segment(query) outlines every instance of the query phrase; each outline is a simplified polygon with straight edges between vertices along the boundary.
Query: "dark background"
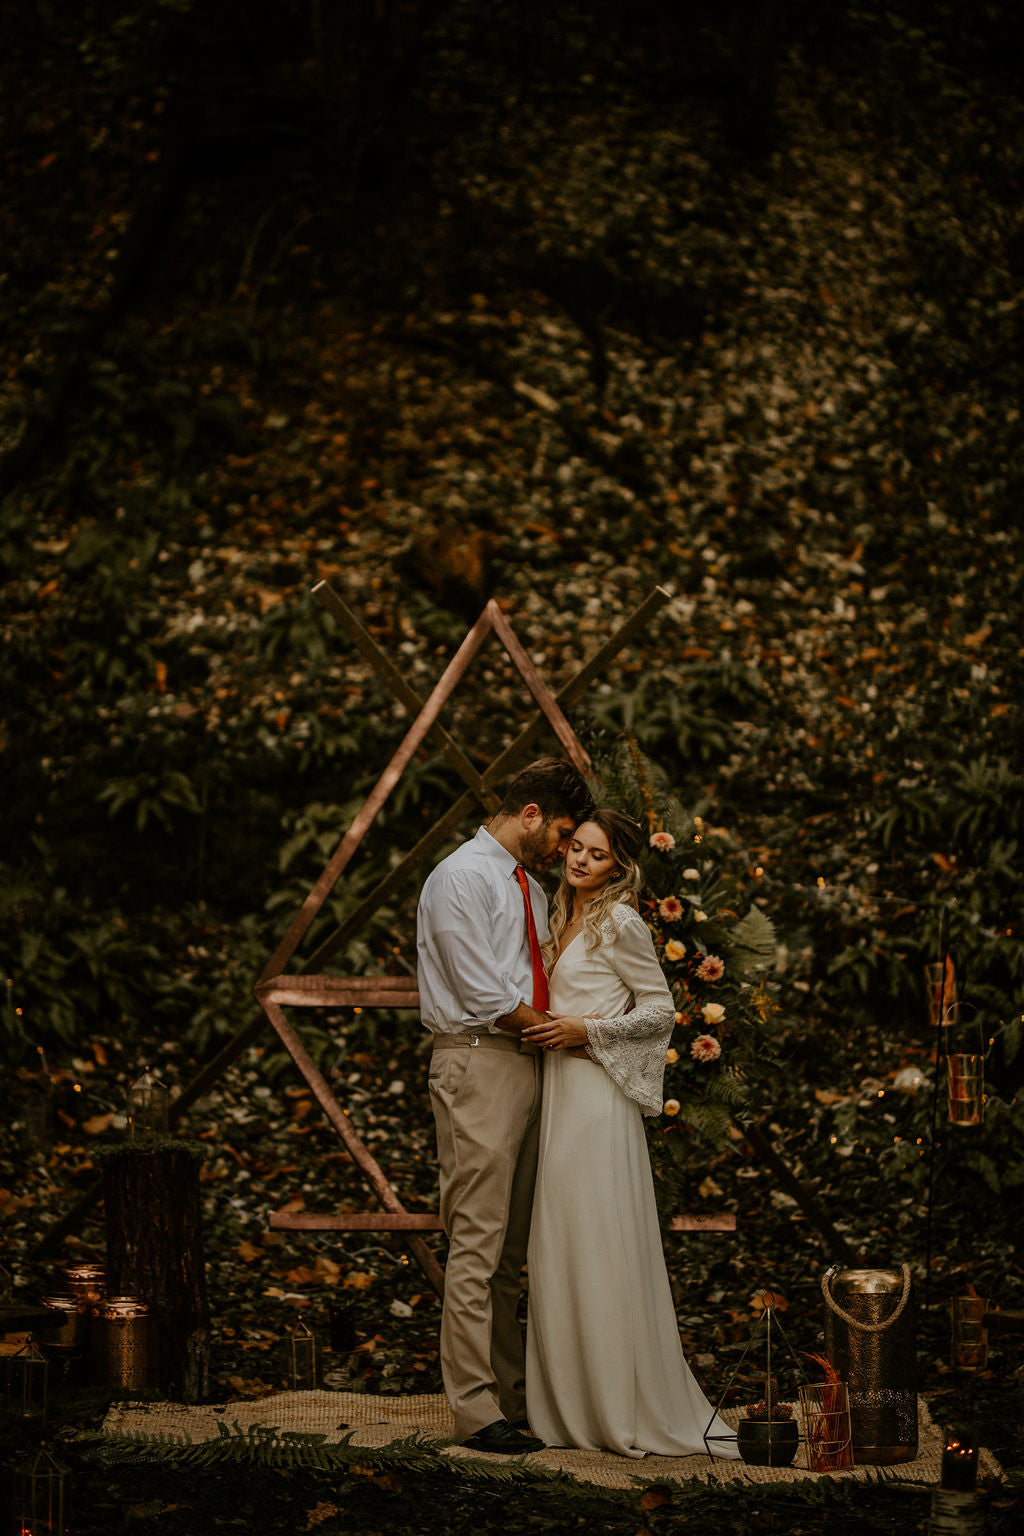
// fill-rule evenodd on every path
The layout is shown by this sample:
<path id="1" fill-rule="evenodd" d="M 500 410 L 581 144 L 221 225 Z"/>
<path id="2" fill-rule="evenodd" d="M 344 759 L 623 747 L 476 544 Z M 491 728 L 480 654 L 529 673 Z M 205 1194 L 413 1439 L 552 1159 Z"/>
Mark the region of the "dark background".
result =
<path id="1" fill-rule="evenodd" d="M 97 1147 L 117 1136 L 124 1086 L 147 1058 L 176 1084 L 250 1016 L 253 979 L 408 723 L 307 593 L 325 575 L 424 694 L 488 596 L 497 595 L 546 680 L 559 686 L 657 582 L 674 598 L 573 716 L 590 741 L 631 729 L 688 808 L 725 829 L 737 868 L 762 867 L 765 908 L 777 924 L 780 1058 L 755 1085 L 775 1137 L 857 1246 L 925 1273 L 929 1168 L 934 1171 L 928 1385 L 943 1403 L 948 1297 L 971 1282 L 1006 1306 L 1021 1305 L 1014 1208 L 1024 1178 L 1017 1047 L 1023 999 L 1020 851 L 1022 204 L 1021 12 L 1013 6 L 947 4 L 234 4 L 21 4 L 0 22 L 3 181 L 0 568 L 4 669 L 0 713 L 2 1046 L 14 1112 L 4 1151 L 8 1258 L 19 1286 L 46 1284 L 30 1246 L 93 1176 Z M 296 1112 L 291 1071 L 267 1049 L 249 1054 L 188 1125 L 214 1142 L 207 1243 L 218 1254 L 219 1394 L 258 1389 L 290 1305 L 266 1294 L 270 1258 L 321 1311 L 357 1260 L 306 1241 L 264 1252 L 263 1215 L 288 1179 L 322 1187 L 331 1140 Z M 757 1287 L 777 1286 L 804 1345 L 814 1348 L 822 1242 L 741 1156 L 695 1145 L 682 1157 L 708 1204 L 741 1212 L 740 1238 L 669 1256 L 691 1353 L 746 1327 Z M 433 1177 L 417 1025 L 378 1017 L 314 1034 L 407 1190 L 429 1205 Z M 988 1064 L 986 1127 L 928 1157 L 930 1095 L 878 1095 L 908 1066 L 931 1070 L 920 969 L 948 940 Z M 333 902 L 340 916 L 458 792 L 450 770 L 425 751 L 406 775 Z M 412 1336 L 380 1318 L 405 1285 L 388 1258 L 368 1257 L 372 1286 L 353 1289 L 367 1387 L 413 1372 L 432 1391 L 434 1317 Z M 447 725 L 481 766 L 513 738 L 528 710 L 498 650 L 488 651 L 446 712 Z M 341 957 L 351 970 L 409 965 L 412 889 Z M 1004 1457 L 1014 1458 L 1009 1355 L 988 1376 Z M 95 1224 L 67 1252 L 102 1250 Z"/>

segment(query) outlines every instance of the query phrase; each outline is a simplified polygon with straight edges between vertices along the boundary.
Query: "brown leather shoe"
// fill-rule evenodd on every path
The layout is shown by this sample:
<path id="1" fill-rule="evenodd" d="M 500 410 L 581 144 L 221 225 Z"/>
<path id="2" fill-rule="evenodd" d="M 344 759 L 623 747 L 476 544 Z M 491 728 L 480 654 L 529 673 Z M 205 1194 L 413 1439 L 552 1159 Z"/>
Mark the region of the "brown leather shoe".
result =
<path id="1" fill-rule="evenodd" d="M 485 1427 L 463 1442 L 466 1447 L 476 1450 L 505 1455 L 519 1456 L 535 1452 L 544 1448 L 544 1442 L 532 1435 L 523 1433 L 503 1418 Z"/>

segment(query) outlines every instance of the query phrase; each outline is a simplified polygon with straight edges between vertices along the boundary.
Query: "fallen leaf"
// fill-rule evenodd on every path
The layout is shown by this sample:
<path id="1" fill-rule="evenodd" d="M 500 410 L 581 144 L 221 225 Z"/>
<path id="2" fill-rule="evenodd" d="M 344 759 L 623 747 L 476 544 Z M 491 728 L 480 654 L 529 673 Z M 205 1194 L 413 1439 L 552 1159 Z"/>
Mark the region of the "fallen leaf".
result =
<path id="1" fill-rule="evenodd" d="M 340 1513 L 339 1506 L 322 1500 L 308 1512 L 305 1530 L 308 1531 Z"/>
<path id="2" fill-rule="evenodd" d="M 114 1111 L 94 1116 L 82 1122 L 82 1129 L 87 1135 L 96 1136 L 103 1134 L 109 1127 L 114 1117 Z"/>

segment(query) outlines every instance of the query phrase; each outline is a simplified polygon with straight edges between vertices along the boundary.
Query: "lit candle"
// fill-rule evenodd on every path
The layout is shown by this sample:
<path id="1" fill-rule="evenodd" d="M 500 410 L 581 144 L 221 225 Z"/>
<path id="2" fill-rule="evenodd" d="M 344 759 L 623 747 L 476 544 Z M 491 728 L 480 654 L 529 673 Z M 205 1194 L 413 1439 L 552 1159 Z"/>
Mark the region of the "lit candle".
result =
<path id="1" fill-rule="evenodd" d="M 945 1489 L 966 1492 L 975 1490 L 977 1475 L 978 1449 L 976 1435 L 968 1426 L 952 1426 L 946 1430 L 942 1457 L 941 1476 L 941 1486 Z"/>

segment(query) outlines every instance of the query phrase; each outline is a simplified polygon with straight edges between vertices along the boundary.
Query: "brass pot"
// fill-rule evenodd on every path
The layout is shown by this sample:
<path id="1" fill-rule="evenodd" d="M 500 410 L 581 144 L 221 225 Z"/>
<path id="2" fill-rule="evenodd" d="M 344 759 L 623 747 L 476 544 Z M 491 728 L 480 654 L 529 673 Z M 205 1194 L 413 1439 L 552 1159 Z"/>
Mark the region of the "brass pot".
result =
<path id="1" fill-rule="evenodd" d="M 749 1465 L 788 1466 L 793 1463 L 799 1443 L 799 1431 L 795 1420 L 759 1420 L 741 1417 L 737 1426 L 737 1447 L 744 1462 Z"/>

